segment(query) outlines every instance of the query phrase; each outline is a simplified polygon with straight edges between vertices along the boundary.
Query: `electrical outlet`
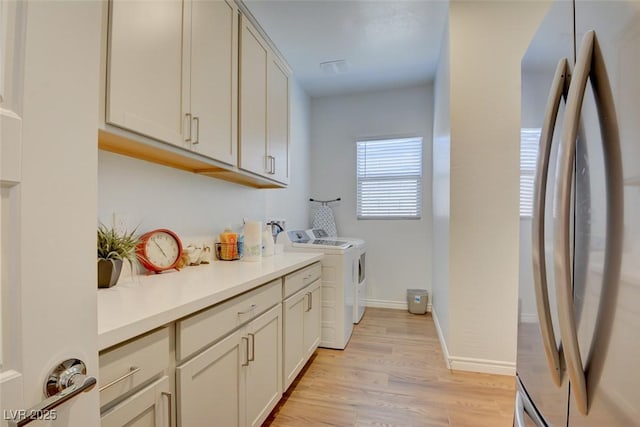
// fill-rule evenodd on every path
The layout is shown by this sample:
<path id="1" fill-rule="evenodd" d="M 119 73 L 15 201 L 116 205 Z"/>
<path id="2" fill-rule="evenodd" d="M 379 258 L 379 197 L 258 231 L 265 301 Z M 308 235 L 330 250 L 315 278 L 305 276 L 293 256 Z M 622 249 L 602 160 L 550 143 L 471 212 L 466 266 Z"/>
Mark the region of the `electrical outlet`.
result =
<path id="1" fill-rule="evenodd" d="M 128 217 L 126 214 L 113 212 L 113 227 L 116 232 L 120 235 L 125 234 L 128 230 Z"/>

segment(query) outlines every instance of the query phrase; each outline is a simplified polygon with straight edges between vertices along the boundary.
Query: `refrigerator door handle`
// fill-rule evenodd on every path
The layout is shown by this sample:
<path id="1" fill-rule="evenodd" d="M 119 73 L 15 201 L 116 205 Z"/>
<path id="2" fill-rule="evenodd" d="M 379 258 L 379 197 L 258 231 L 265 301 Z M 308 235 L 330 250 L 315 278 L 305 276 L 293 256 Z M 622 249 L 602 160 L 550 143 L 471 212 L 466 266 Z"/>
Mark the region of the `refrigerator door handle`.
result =
<path id="1" fill-rule="evenodd" d="M 514 419 L 514 427 L 526 427 L 525 420 L 524 406 L 520 392 L 516 392 L 515 400 Z"/>
<path id="2" fill-rule="evenodd" d="M 556 204 L 559 212 L 555 222 L 555 250 L 554 254 L 557 285 L 557 294 L 561 336 L 564 349 L 564 356 L 571 385 L 571 393 L 574 397 L 579 411 L 586 415 L 588 411 L 588 399 L 586 379 L 578 342 L 576 322 L 574 311 L 571 264 L 570 227 L 572 181 L 576 144 L 579 129 L 580 117 L 588 79 L 591 79 L 600 125 L 603 147 L 606 186 L 607 222 L 607 233 L 605 251 L 604 286 L 618 280 L 622 246 L 623 224 L 623 184 L 621 150 L 613 97 L 604 62 L 594 31 L 587 31 L 577 56 L 576 64 L 568 96 L 556 182 Z"/>
<path id="3" fill-rule="evenodd" d="M 548 291 L 544 241 L 545 233 L 545 200 L 550 157 L 554 130 L 561 101 L 566 92 L 569 70 L 569 64 L 567 58 L 562 58 L 558 63 L 550 90 L 543 124 L 541 132 L 534 188 L 534 200 L 532 224 L 532 256 L 536 304 L 546 359 L 554 383 L 559 387 L 561 383 L 561 375 L 560 358 L 552 323 Z"/>

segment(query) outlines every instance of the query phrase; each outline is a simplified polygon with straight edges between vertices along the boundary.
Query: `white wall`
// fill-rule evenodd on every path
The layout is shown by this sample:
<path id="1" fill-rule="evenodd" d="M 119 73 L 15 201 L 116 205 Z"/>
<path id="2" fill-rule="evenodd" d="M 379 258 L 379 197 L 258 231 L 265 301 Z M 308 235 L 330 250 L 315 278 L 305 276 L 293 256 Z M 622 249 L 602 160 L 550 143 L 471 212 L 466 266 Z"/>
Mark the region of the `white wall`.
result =
<path id="1" fill-rule="evenodd" d="M 406 288 L 421 288 L 431 290 L 431 171 L 433 100 L 433 89 L 430 84 L 416 87 L 351 95 L 314 98 L 311 103 L 311 197 L 318 199 L 330 199 L 341 197 L 342 201 L 334 207 L 339 235 L 365 238 L 367 242 L 367 297 L 369 305 L 376 305 L 402 307 L 406 306 Z M 356 220 L 356 140 L 363 138 L 395 136 L 423 136 L 423 214 L 421 220 Z"/>
<path id="2" fill-rule="evenodd" d="M 433 267 L 432 275 L 433 289 L 433 316 L 438 325 L 445 356 L 447 352 L 446 345 L 449 329 L 449 254 L 450 176 L 450 123 L 449 119 L 450 111 L 450 82 L 449 75 L 450 71 L 449 56 L 449 29 L 447 24 L 444 30 L 434 88 L 435 95 L 434 104 L 433 159 L 433 237 L 432 241 Z"/>
<path id="3" fill-rule="evenodd" d="M 450 125 L 450 187 L 448 333 L 444 343 L 448 350 L 452 369 L 471 370 L 509 374 L 515 373 L 517 324 L 519 219 L 518 203 L 519 185 L 520 85 L 520 61 L 534 32 L 548 7 L 548 2 L 527 2 L 453 1 L 449 7 Z"/>
<path id="4" fill-rule="evenodd" d="M 170 228 L 183 237 L 215 236 L 227 226 L 241 226 L 243 218 L 265 221 L 276 217 L 286 219 L 288 227 L 304 227 L 308 226 L 309 206 L 305 201 L 309 193 L 309 148 L 310 142 L 309 129 L 310 111 L 309 98 L 296 82 L 292 80 L 290 146 L 291 184 L 285 189 L 269 190 L 255 189 L 105 152 L 100 151 L 98 158 L 98 208 L 99 220 L 106 224 L 111 224 L 113 212 L 126 214 L 130 228 L 139 225 L 140 232 L 160 227 Z"/>

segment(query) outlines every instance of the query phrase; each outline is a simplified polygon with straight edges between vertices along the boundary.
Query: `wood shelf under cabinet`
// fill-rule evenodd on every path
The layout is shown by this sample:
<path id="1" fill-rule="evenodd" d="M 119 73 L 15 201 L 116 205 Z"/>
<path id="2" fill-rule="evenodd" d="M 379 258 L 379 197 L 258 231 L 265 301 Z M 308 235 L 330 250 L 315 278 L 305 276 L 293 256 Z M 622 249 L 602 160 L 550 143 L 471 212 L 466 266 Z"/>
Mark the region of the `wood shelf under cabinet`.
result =
<path id="1" fill-rule="evenodd" d="M 98 148 L 102 150 L 186 171 L 205 176 L 255 188 L 281 188 L 285 185 L 270 181 L 216 161 L 210 160 L 205 157 L 186 150 L 156 141 L 144 142 L 126 136 L 117 131 L 98 129 Z"/>

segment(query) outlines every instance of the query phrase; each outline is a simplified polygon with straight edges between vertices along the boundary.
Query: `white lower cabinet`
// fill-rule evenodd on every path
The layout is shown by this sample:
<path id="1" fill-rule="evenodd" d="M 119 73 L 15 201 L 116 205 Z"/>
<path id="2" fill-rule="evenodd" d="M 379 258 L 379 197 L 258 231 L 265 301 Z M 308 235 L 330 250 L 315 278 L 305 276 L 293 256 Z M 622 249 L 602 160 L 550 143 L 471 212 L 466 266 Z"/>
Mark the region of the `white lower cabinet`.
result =
<path id="1" fill-rule="evenodd" d="M 247 327 L 247 334 L 250 339 L 250 354 L 247 359 L 246 374 L 247 398 L 247 426 L 260 426 L 276 405 L 282 395 L 282 305 L 278 304 L 277 306 L 250 323 Z"/>
<path id="2" fill-rule="evenodd" d="M 101 427 L 119 427 L 123 426 L 132 427 L 171 427 L 171 415 L 172 397 L 169 378 L 165 376 L 126 399 L 106 412 L 101 415 Z"/>
<path id="3" fill-rule="evenodd" d="M 314 282 L 284 300 L 283 306 L 284 342 L 284 367 L 283 374 L 284 390 L 288 389 L 318 346 L 321 332 L 321 303 L 320 299 L 321 281 L 316 279 Z"/>
<path id="4" fill-rule="evenodd" d="M 188 362 L 176 368 L 178 404 L 178 425 L 183 427 L 215 425 L 226 426 L 238 426 L 243 424 L 245 386 L 242 363 L 246 356 L 242 331 L 239 330 L 222 340 Z"/>
<path id="5" fill-rule="evenodd" d="M 309 297 L 309 309 L 305 311 L 304 322 L 304 340 L 303 338 L 304 347 L 307 358 L 311 356 L 316 349 L 317 349 L 321 339 L 321 311 L 322 307 L 321 302 L 321 281 L 318 280 L 308 287 Z"/>
<path id="6" fill-rule="evenodd" d="M 258 426 L 262 424 L 282 396 L 282 305 L 277 305 L 193 358 L 176 368 L 178 404 L 178 426 L 184 427 L 217 425 L 224 426 Z"/>
<path id="7" fill-rule="evenodd" d="M 102 427 L 206 427 L 210 426 L 233 427 L 254 427 L 262 425 L 281 398 L 284 390 L 289 387 L 319 345 L 321 333 L 321 264 L 317 262 L 299 270 L 248 291 L 162 327 L 100 352 L 98 386 L 100 390 L 101 422 Z"/>

